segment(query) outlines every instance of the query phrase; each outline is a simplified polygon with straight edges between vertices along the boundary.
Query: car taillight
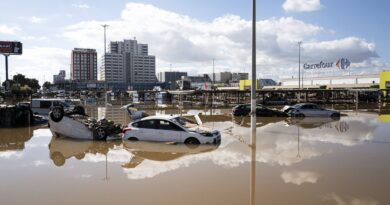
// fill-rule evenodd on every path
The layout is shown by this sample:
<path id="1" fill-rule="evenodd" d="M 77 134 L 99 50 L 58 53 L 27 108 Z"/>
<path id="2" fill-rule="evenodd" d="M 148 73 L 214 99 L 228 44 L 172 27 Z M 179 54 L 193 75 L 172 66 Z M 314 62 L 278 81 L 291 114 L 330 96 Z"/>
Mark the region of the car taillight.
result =
<path id="1" fill-rule="evenodd" d="M 122 132 L 125 133 L 128 131 L 131 131 L 132 129 L 128 127 L 124 128 L 123 128 Z"/>

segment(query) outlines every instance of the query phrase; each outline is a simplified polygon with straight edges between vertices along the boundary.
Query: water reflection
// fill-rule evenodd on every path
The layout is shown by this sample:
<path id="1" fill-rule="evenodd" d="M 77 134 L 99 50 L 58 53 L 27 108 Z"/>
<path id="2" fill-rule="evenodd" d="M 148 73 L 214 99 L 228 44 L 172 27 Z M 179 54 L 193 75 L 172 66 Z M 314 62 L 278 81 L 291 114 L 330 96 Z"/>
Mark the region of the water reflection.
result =
<path id="1" fill-rule="evenodd" d="M 8 151 L 23 150 L 25 147 L 25 143 L 31 139 L 34 131 L 42 127 L 43 126 L 33 126 L 35 127 L 15 128 L 1 128 L 0 131 L 0 152 Z"/>
<path id="2" fill-rule="evenodd" d="M 138 142 L 124 141 L 124 148 L 128 151 L 133 155 L 130 161 L 126 164 L 122 165 L 122 167 L 127 168 L 135 168 L 145 160 L 160 161 L 162 162 L 175 160 L 187 155 L 193 155 L 202 153 L 211 152 L 219 147 L 215 145 L 201 145 L 197 146 L 181 144 L 164 143 L 148 142 Z"/>
<path id="3" fill-rule="evenodd" d="M 63 166 L 67 160 L 73 157 L 78 160 L 82 160 L 88 154 L 94 154 L 92 155 L 100 154 L 107 155 L 110 149 L 120 145 L 122 141 L 112 141 L 108 142 L 104 141 L 79 140 L 69 138 L 59 137 L 55 137 L 53 136 L 49 144 L 49 154 L 50 158 L 56 166 Z"/>
<path id="4" fill-rule="evenodd" d="M 338 120 L 324 119 L 286 119 L 258 118 L 256 144 L 251 144 L 247 119 L 216 115 L 205 117 L 205 125 L 222 131 L 222 142 L 217 148 L 210 145 L 191 148 L 181 144 L 167 144 L 163 143 L 118 141 L 106 142 L 81 141 L 64 138 L 52 138 L 49 128 L 33 132 L 24 132 L 21 138 L 24 144 L 18 151 L 23 157 L 11 156 L 12 160 L 0 158 L 0 165 L 4 170 L 0 175 L 0 179 L 6 188 L 0 194 L 4 204 L 43 204 L 42 200 L 33 197 L 34 194 L 51 204 L 66 199 L 68 204 L 80 204 L 80 196 L 87 196 L 81 204 L 227 204 L 353 204 L 389 204 L 388 191 L 390 166 L 388 159 L 390 152 L 387 145 L 389 128 L 386 124 L 378 122 L 377 115 L 362 113 L 349 115 Z M 40 183 L 45 186 L 34 187 L 34 193 L 29 194 L 32 189 L 27 185 Z M 7 132 L 9 142 L 2 141 L 1 144 L 12 144 L 11 138 L 12 132 Z M 105 179 L 108 179 L 108 170 L 111 178 L 104 182 L 102 173 L 105 168 Z M 8 145 L 7 150 L 16 150 Z M 66 192 L 66 197 L 57 193 Z M 56 185 L 59 189 L 51 189 Z M 27 165 L 30 171 L 25 171 Z M 24 197 L 19 197 L 22 192 Z"/>

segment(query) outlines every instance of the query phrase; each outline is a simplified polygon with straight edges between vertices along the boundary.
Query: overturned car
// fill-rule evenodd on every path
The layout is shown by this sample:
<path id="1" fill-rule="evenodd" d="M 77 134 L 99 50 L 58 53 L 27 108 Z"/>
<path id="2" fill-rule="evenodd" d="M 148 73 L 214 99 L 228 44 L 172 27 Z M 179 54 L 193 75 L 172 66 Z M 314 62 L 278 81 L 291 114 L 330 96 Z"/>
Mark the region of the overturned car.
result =
<path id="1" fill-rule="evenodd" d="M 122 128 L 120 124 L 116 124 L 110 120 L 102 119 L 98 121 L 87 116 L 84 109 L 82 106 L 75 106 L 73 110 L 66 111 L 61 107 L 54 107 L 49 114 L 49 124 L 51 132 L 56 135 L 64 136 L 77 139 L 96 140 L 117 139 L 121 137 Z"/>

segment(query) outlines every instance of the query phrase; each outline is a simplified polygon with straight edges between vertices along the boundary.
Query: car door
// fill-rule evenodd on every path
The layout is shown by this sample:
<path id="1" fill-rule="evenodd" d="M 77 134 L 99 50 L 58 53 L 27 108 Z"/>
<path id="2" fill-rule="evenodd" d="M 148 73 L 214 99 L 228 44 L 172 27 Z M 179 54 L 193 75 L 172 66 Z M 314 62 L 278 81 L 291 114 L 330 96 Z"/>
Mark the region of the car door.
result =
<path id="1" fill-rule="evenodd" d="M 135 137 L 140 140 L 149 141 L 158 141 L 159 137 L 157 131 L 157 120 L 145 120 L 137 122 L 137 125 L 136 125 L 138 129 L 134 131 L 136 131 Z"/>
<path id="2" fill-rule="evenodd" d="M 310 105 L 304 105 L 300 107 L 299 111 L 307 117 L 311 117 L 315 115 L 313 112 L 312 106 Z"/>
<path id="3" fill-rule="evenodd" d="M 157 125 L 158 125 L 157 134 L 159 137 L 159 141 L 170 142 L 180 142 L 182 141 L 181 136 L 182 138 L 182 133 L 184 133 L 184 129 L 173 123 L 167 120 L 158 120 Z"/>
<path id="4" fill-rule="evenodd" d="M 323 110 L 320 106 L 314 105 L 313 106 L 313 110 L 315 110 L 316 117 L 324 117 L 328 116 L 328 111 L 324 109 Z"/>

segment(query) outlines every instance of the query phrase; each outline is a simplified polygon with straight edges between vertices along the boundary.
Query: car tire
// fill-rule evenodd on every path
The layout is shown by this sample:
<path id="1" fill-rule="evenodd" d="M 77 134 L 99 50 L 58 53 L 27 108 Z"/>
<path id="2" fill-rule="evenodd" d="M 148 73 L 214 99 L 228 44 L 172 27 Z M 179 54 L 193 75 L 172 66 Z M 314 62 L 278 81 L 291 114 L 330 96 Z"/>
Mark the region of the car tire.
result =
<path id="1" fill-rule="evenodd" d="M 131 137 L 127 140 L 134 142 L 138 141 L 138 138 L 134 137 Z"/>
<path id="2" fill-rule="evenodd" d="M 300 118 L 304 118 L 306 116 L 304 114 L 300 113 L 299 113 L 295 115 L 295 117 Z"/>
<path id="3" fill-rule="evenodd" d="M 83 159 L 85 157 L 85 153 L 83 153 L 75 155 L 75 158 L 79 160 Z"/>
<path id="4" fill-rule="evenodd" d="M 333 113 L 331 116 L 331 118 L 335 119 L 340 118 L 341 115 L 338 113 Z"/>
<path id="5" fill-rule="evenodd" d="M 104 140 L 106 138 L 106 134 L 107 134 L 104 128 L 100 127 L 98 127 L 97 129 L 96 127 L 95 134 L 95 139 L 100 140 Z"/>
<path id="6" fill-rule="evenodd" d="M 191 137 L 187 139 L 184 141 L 184 142 L 188 148 L 193 149 L 197 148 L 200 144 L 199 140 L 195 138 Z"/>
<path id="7" fill-rule="evenodd" d="M 50 113 L 50 119 L 55 122 L 59 122 L 63 119 L 64 115 L 64 111 L 62 107 L 54 107 Z"/>
<path id="8" fill-rule="evenodd" d="M 73 110 L 74 115 L 75 114 L 82 115 L 84 116 L 86 114 L 85 111 L 84 107 L 80 106 L 75 106 Z"/>
<path id="9" fill-rule="evenodd" d="M 66 160 L 65 161 L 65 157 L 59 152 L 55 152 L 51 155 L 51 159 L 52 159 L 54 164 L 58 167 L 60 167 L 64 165 Z"/>

